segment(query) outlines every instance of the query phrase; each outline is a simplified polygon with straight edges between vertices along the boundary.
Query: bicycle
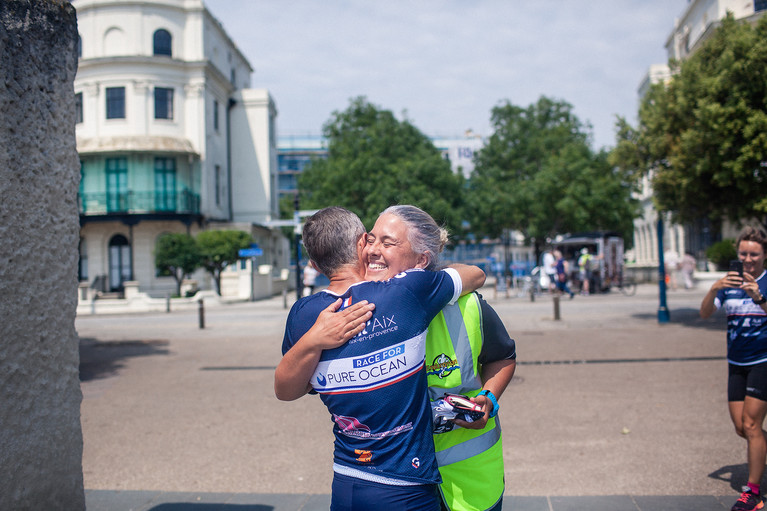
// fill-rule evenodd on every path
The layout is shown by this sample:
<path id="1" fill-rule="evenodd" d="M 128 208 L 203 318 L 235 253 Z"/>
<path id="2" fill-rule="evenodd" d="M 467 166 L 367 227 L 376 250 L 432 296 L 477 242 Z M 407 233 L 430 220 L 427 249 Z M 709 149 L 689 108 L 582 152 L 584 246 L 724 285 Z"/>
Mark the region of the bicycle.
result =
<path id="1" fill-rule="evenodd" d="M 626 296 L 632 296 L 636 293 L 637 285 L 633 277 L 624 276 L 618 285 L 618 289 Z"/>

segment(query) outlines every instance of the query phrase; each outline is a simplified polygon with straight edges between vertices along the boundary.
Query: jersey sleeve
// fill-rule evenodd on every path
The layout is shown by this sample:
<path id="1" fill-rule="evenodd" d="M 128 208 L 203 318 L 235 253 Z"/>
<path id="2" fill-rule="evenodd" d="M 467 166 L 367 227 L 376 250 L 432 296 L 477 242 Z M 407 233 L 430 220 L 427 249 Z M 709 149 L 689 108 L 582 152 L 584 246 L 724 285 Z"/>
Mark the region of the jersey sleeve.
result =
<path id="1" fill-rule="evenodd" d="M 516 359 L 516 351 L 515 342 L 510 336 L 502 321 L 495 310 L 477 293 L 479 301 L 482 318 L 483 338 L 483 343 L 478 360 L 482 364 L 503 360 Z"/>
<path id="2" fill-rule="evenodd" d="M 725 291 L 726 290 L 722 289 L 717 292 L 717 293 L 714 299 L 714 306 L 716 310 L 720 309 L 723 304 L 725 300 Z"/>
<path id="3" fill-rule="evenodd" d="M 454 287 L 454 292 L 449 304 L 454 304 L 458 299 L 461 295 L 462 291 L 462 281 L 458 272 L 458 271 L 452 268 L 445 268 L 443 271 L 447 273 L 452 278 Z"/>
<path id="4" fill-rule="evenodd" d="M 393 278 L 399 284 L 405 286 L 429 315 L 434 316 L 446 305 L 453 303 L 460 297 L 462 286 L 458 272 L 452 269 L 448 269 L 435 272 L 418 269 L 413 269 L 404 272 Z"/>
<path id="5" fill-rule="evenodd" d="M 294 303 L 289 313 L 286 324 L 282 346 L 282 353 L 283 355 L 298 342 L 303 335 L 311 328 L 316 320 L 316 316 L 310 321 L 306 320 L 309 318 L 301 318 L 302 320 L 296 319 L 301 316 L 304 305 L 307 305 L 303 299 Z"/>

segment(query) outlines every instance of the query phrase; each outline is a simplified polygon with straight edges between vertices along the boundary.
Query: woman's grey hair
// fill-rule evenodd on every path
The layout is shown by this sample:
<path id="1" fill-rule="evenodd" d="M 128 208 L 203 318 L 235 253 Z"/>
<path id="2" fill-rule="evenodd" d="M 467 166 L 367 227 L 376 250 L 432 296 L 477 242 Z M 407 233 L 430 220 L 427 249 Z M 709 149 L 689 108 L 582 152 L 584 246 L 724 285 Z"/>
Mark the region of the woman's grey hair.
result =
<path id="1" fill-rule="evenodd" d="M 303 228 L 303 243 L 310 258 L 315 264 L 319 271 L 329 277 L 333 275 L 345 265 L 357 264 L 358 258 L 357 244 L 361 236 L 366 232 L 364 226 L 358 216 L 345 208 L 335 206 L 322 209 L 307 219 Z"/>
<path id="2" fill-rule="evenodd" d="M 448 241 L 448 233 L 446 229 L 439 226 L 429 214 L 417 207 L 410 205 L 396 205 L 388 208 L 379 215 L 392 214 L 402 220 L 408 227 L 408 239 L 415 254 L 426 254 L 428 261 L 427 270 L 436 270 L 439 263 L 439 255 Z"/>

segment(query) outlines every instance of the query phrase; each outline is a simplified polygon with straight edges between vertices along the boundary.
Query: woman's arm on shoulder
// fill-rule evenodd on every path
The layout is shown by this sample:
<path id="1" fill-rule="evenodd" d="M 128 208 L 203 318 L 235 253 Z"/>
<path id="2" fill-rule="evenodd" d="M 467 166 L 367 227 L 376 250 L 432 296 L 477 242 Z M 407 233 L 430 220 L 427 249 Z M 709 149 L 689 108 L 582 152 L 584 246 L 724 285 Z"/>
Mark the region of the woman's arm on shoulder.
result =
<path id="1" fill-rule="evenodd" d="M 462 288 L 461 297 L 482 287 L 485 282 L 486 276 L 483 270 L 476 266 L 457 263 L 447 266 L 458 272 L 462 282 Z"/>

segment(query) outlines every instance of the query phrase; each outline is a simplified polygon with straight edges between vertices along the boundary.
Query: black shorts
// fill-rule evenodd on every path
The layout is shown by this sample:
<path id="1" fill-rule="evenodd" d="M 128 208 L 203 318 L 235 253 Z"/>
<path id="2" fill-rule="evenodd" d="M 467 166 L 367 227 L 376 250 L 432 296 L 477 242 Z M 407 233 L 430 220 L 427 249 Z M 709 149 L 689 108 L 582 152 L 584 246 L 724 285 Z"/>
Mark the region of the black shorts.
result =
<path id="1" fill-rule="evenodd" d="M 729 364 L 728 387 L 728 401 L 744 401 L 747 396 L 767 401 L 767 362 L 757 364 L 744 366 Z"/>
<path id="2" fill-rule="evenodd" d="M 368 481 L 340 474 L 334 472 L 332 485 L 331 506 L 331 511 L 389 511 L 393 510 L 412 511 L 440 511 L 441 499 L 437 484 L 406 486 L 397 486 Z"/>

